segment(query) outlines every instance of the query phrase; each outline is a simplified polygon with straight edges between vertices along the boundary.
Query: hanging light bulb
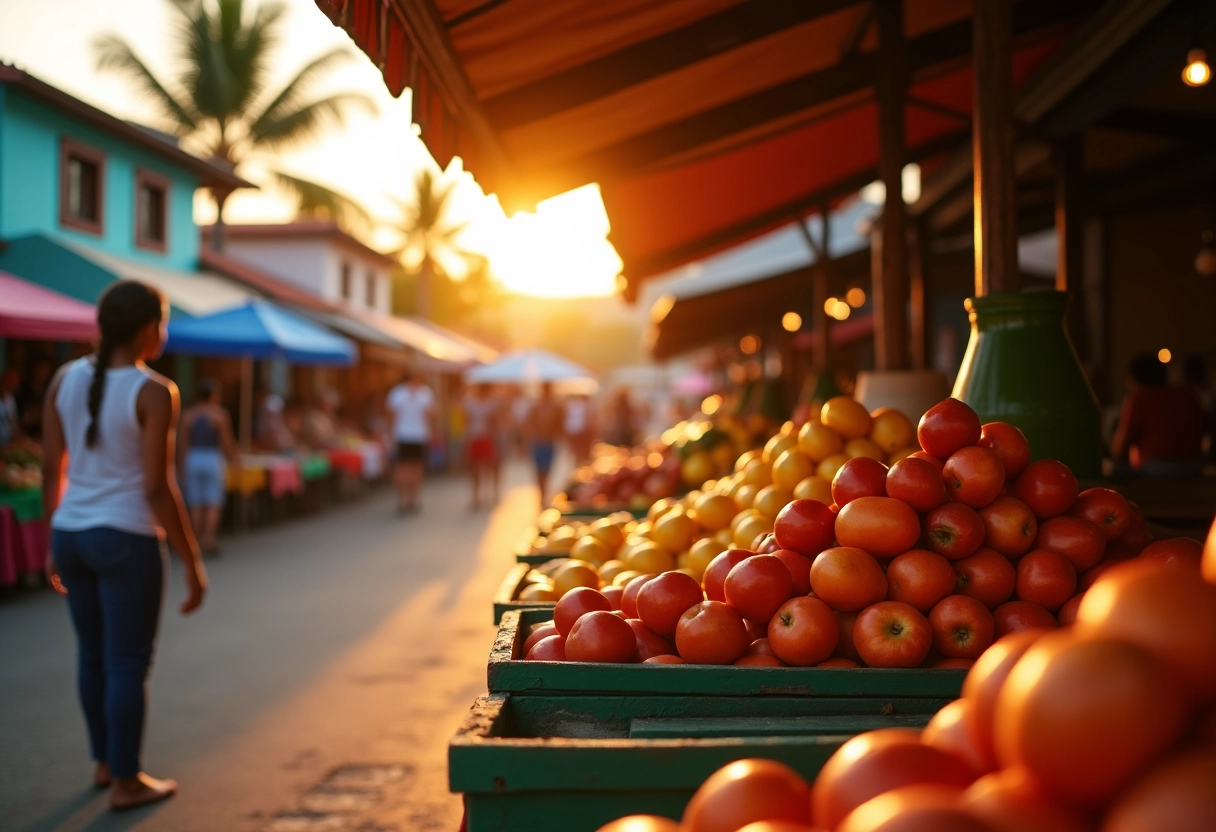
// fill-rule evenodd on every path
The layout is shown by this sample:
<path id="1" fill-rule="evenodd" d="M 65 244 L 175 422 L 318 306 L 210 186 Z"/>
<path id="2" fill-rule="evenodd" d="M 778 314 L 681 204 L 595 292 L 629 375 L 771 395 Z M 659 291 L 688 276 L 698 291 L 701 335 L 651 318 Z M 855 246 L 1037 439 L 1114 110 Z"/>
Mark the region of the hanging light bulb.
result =
<path id="1" fill-rule="evenodd" d="M 1187 63 L 1182 73 L 1182 78 L 1185 84 L 1192 87 L 1200 87 L 1206 85 L 1211 79 L 1211 69 L 1206 60 L 1206 52 L 1200 48 L 1190 49 L 1187 55 Z"/>

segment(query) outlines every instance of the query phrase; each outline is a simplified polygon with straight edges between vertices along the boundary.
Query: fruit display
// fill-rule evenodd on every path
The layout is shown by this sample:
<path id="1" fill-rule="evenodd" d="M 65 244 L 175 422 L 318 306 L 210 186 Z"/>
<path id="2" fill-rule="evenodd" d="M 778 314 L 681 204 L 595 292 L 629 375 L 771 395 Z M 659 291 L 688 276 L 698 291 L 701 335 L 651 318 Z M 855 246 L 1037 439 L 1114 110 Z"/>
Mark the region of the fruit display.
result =
<path id="1" fill-rule="evenodd" d="M 825 402 L 817 420 L 772 436 L 762 449 L 741 454 L 731 475 L 706 482 L 682 498 L 663 498 L 652 504 L 644 520 L 616 514 L 562 533 L 566 557 L 552 560 L 527 574 L 517 600 L 555 603 L 557 627 L 525 652 L 525 659 L 582 661 L 897 668 L 966 668 L 997 639 L 1011 632 L 1070 623 L 1077 616 L 1087 589 L 1117 562 L 1137 556 L 1198 562 L 1200 544 L 1191 540 L 1151 542 L 1143 518 L 1135 507 L 1110 488 L 1081 489 L 1068 467 L 1054 460 L 1031 461 L 1031 449 L 1017 428 L 1001 423 L 982 424 L 972 409 L 950 398 L 929 409 L 916 428 L 896 410 L 867 411 L 847 396 Z M 585 611 L 598 613 L 595 627 L 579 633 L 573 658 L 567 651 L 577 616 L 563 626 L 560 619 L 589 604 Z M 626 655 L 627 629 L 634 633 L 635 652 Z M 556 530 L 544 545 L 556 545 Z"/>
<path id="2" fill-rule="evenodd" d="M 0 488 L 18 490 L 42 487 L 41 455 L 41 445 L 28 439 L 22 439 L 14 442 L 0 450 Z"/>
<path id="3" fill-rule="evenodd" d="M 709 776 L 690 800 L 679 823 L 666 817 L 634 815 L 607 824 L 599 832 L 1087 832 L 1198 832 L 1216 829 L 1216 724 L 1211 717 L 1216 698 L 1216 585 L 1205 581 L 1197 556 L 1176 559 L 1148 556 L 1113 564 L 1093 581 L 1076 610 L 1073 623 L 1059 629 L 1033 628 L 1006 634 L 981 654 L 966 676 L 962 697 L 941 709 L 924 729 L 886 728 L 860 734 L 841 745 L 809 783 L 780 761 L 743 758 Z M 1205 552 L 1208 581 L 1216 551 L 1216 529 Z"/>

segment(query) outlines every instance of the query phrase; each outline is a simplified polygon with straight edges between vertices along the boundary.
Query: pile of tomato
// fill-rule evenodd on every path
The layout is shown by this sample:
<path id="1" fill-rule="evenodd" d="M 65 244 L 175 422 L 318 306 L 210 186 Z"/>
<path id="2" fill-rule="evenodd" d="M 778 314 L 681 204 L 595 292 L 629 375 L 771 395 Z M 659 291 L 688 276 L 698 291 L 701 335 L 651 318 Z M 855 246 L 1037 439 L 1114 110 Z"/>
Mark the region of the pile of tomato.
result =
<path id="1" fill-rule="evenodd" d="M 842 744 L 810 785 L 786 765 L 767 759 L 738 760 L 713 774 L 692 797 L 680 823 L 661 817 L 633 816 L 606 825 L 599 832 L 1088 832 L 1209 832 L 1216 827 L 1216 526 L 1201 564 L 1188 560 L 1140 559 L 1116 565 L 1097 578 L 1079 606 L 1073 623 L 1060 629 L 1031 628 L 1006 635 L 985 651 L 967 674 L 962 697 L 943 708 L 923 731 L 891 727 L 859 735 Z"/>
<path id="2" fill-rule="evenodd" d="M 524 644 L 524 657 L 532 660 L 672 664 L 909 668 L 916 667 L 967 667 L 999 637 L 1013 632 L 1071 624 L 1090 587 L 1115 564 L 1131 558 L 1198 565 L 1202 546 L 1195 540 L 1176 539 L 1151 542 L 1142 514 L 1117 492 L 1100 487 L 1081 491 L 1070 468 L 1056 460 L 1031 461 L 1031 448 L 1018 428 L 1002 422 L 983 424 L 965 403 L 949 398 L 926 412 L 915 431 L 920 450 L 903 454 L 889 466 L 867 455 L 843 460 L 830 482 L 830 505 L 816 499 L 794 499 L 778 511 L 770 534 L 759 538 L 752 549 L 732 548 L 715 555 L 698 579 L 686 569 L 633 575 L 622 587 L 579 586 L 559 595 L 553 621 L 537 625 Z"/>

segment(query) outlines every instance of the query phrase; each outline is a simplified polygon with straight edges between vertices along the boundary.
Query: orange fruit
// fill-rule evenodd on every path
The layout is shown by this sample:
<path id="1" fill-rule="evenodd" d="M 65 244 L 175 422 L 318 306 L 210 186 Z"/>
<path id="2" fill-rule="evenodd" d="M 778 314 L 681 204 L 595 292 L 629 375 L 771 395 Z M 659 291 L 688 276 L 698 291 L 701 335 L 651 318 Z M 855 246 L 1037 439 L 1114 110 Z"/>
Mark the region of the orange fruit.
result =
<path id="1" fill-rule="evenodd" d="M 552 585 L 537 583 L 524 587 L 520 592 L 518 596 L 518 600 L 531 602 L 536 601 L 555 602 L 559 600 L 558 595 Z"/>
<path id="2" fill-rule="evenodd" d="M 664 548 L 653 542 L 648 542 L 637 547 L 625 557 L 624 562 L 628 570 L 632 570 L 641 573 L 653 573 L 658 574 L 676 569 L 676 559 L 672 551 Z"/>
<path id="3" fill-rule="evenodd" d="M 695 542 L 689 550 L 689 568 L 702 574 L 713 559 L 719 554 L 729 548 L 715 537 L 708 537 Z"/>
<path id="4" fill-rule="evenodd" d="M 753 502 L 753 507 L 767 518 L 774 519 L 783 507 L 794 499 L 792 491 L 774 484 L 763 488 L 758 491 Z"/>
<path id="5" fill-rule="evenodd" d="M 815 473 L 820 478 L 830 483 L 835 476 L 836 472 L 851 458 L 843 453 L 836 453 L 820 461 Z"/>
<path id="6" fill-rule="evenodd" d="M 871 414 L 872 422 L 868 438 L 887 454 L 891 454 L 898 450 L 914 444 L 916 437 L 915 428 L 910 419 L 900 411 L 892 408 L 878 408 Z"/>
<path id="7" fill-rule="evenodd" d="M 821 408 L 821 422 L 834 430 L 846 439 L 866 436 L 870 430 L 872 422 L 871 416 L 860 403 L 848 396 L 831 397 Z"/>
<path id="8" fill-rule="evenodd" d="M 739 455 L 734 465 L 734 473 L 742 473 L 746 468 L 748 464 L 754 460 L 758 460 L 762 458 L 762 451 L 758 450 L 748 450 Z"/>
<path id="9" fill-rule="evenodd" d="M 739 510 L 753 507 L 755 497 L 758 493 L 761 487 L 752 483 L 744 483 L 735 491 L 734 500 Z"/>
<path id="10" fill-rule="evenodd" d="M 794 489 L 793 494 L 795 499 L 814 499 L 828 505 L 832 503 L 830 482 L 816 475 L 802 479 Z"/>
<path id="11" fill-rule="evenodd" d="M 681 509 L 667 512 L 656 521 L 651 533 L 651 538 L 655 543 L 669 551 L 676 552 L 685 550 L 691 545 L 697 531 L 697 525 L 693 518 Z"/>
<path id="12" fill-rule="evenodd" d="M 755 485 L 759 488 L 767 485 L 772 484 L 772 466 L 766 463 L 761 459 L 754 459 L 748 463 L 744 471 L 744 477 L 745 482 Z"/>
<path id="13" fill-rule="evenodd" d="M 797 446 L 798 441 L 796 436 L 785 434 L 778 434 L 769 439 L 763 448 L 761 459 L 765 462 L 771 464 L 786 450 Z"/>
<path id="14" fill-rule="evenodd" d="M 885 461 L 886 455 L 877 444 L 870 440 L 865 438 L 853 438 L 846 442 L 844 448 L 844 454 L 851 459 L 854 458 L 863 457 L 880 461 Z"/>
<path id="15" fill-rule="evenodd" d="M 734 542 L 737 548 L 750 549 L 757 537 L 773 531 L 773 520 L 760 516 L 750 516 L 736 527 L 734 533 Z"/>
<path id="16" fill-rule="evenodd" d="M 843 446 L 843 441 L 836 431 L 818 421 L 813 421 L 805 424 L 799 432 L 798 437 L 798 448 L 815 462 L 819 462 L 831 455 L 840 452 Z"/>
<path id="17" fill-rule="evenodd" d="M 617 576 L 626 570 L 625 564 L 621 560 L 613 559 L 601 565 L 597 570 L 600 578 L 601 584 L 605 586 L 611 585 Z"/>
<path id="18" fill-rule="evenodd" d="M 773 483 L 783 489 L 791 491 L 801 480 L 815 473 L 815 462 L 798 449 L 790 449 L 783 452 L 772 466 L 771 474 Z"/>
<path id="19" fill-rule="evenodd" d="M 557 570 L 553 575 L 554 591 L 559 598 L 572 589 L 579 587 L 599 588 L 599 576 L 595 568 L 585 562 L 573 560 Z"/>
<path id="20" fill-rule="evenodd" d="M 902 448 L 892 453 L 888 456 L 887 463 L 889 466 L 921 450 L 918 445 L 911 445 Z"/>
<path id="21" fill-rule="evenodd" d="M 599 538 L 591 535 L 585 535 L 577 540 L 570 551 L 570 558 L 593 564 L 598 566 L 612 559 L 613 552 L 605 542 Z"/>
<path id="22" fill-rule="evenodd" d="M 725 494 L 715 493 L 703 493 L 692 506 L 699 524 L 705 531 L 713 532 L 728 527 L 731 520 L 739 510 L 733 499 Z"/>

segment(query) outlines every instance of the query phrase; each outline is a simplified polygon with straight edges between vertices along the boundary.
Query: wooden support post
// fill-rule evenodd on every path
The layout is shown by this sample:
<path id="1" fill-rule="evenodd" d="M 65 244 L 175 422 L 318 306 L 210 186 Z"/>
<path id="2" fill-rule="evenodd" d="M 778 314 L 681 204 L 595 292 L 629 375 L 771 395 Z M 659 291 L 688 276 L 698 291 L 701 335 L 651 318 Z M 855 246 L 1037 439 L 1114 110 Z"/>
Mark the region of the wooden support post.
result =
<path id="1" fill-rule="evenodd" d="M 1083 362 L 1089 359 L 1090 347 L 1087 320 L 1087 303 L 1084 274 L 1084 213 L 1082 189 L 1083 169 L 1083 136 L 1079 134 L 1059 142 L 1053 149 L 1055 176 L 1055 222 L 1057 242 L 1056 290 L 1069 293 L 1070 305 L 1066 320 L 1073 343 Z"/>
<path id="2" fill-rule="evenodd" d="M 1017 292 L 1020 288 L 1017 255 L 1014 155 L 1014 129 L 1012 109 L 1012 37 L 1011 0 L 985 0 L 973 4 L 974 95 L 973 136 L 975 267 L 975 289 L 977 297 L 997 292 Z"/>
<path id="3" fill-rule="evenodd" d="M 828 253 L 829 233 L 828 218 L 830 207 L 825 204 L 821 210 L 821 217 L 823 221 L 820 240 L 816 241 L 807 226 L 804 218 L 798 217 L 799 227 L 815 259 L 811 275 L 811 314 L 810 318 L 812 338 L 812 367 L 819 372 L 829 367 L 830 340 L 829 335 L 829 318 L 825 310 L 825 303 L 829 294 L 830 276 L 830 257 Z"/>
<path id="4" fill-rule="evenodd" d="M 880 150 L 879 170 L 886 192 L 881 224 L 882 244 L 878 262 L 881 266 L 872 287 L 876 319 L 875 336 L 875 354 L 877 370 L 902 370 L 908 367 L 906 307 L 908 295 L 908 257 L 906 216 L 902 193 L 902 175 L 905 159 L 904 111 L 907 80 L 902 0 L 877 0 L 878 39 L 876 90 L 878 99 Z"/>
<path id="5" fill-rule="evenodd" d="M 913 239 L 910 263 L 910 339 L 911 367 L 915 370 L 924 370 L 926 365 L 926 264 L 928 257 L 929 236 L 928 223 L 922 218 L 914 223 Z"/>

